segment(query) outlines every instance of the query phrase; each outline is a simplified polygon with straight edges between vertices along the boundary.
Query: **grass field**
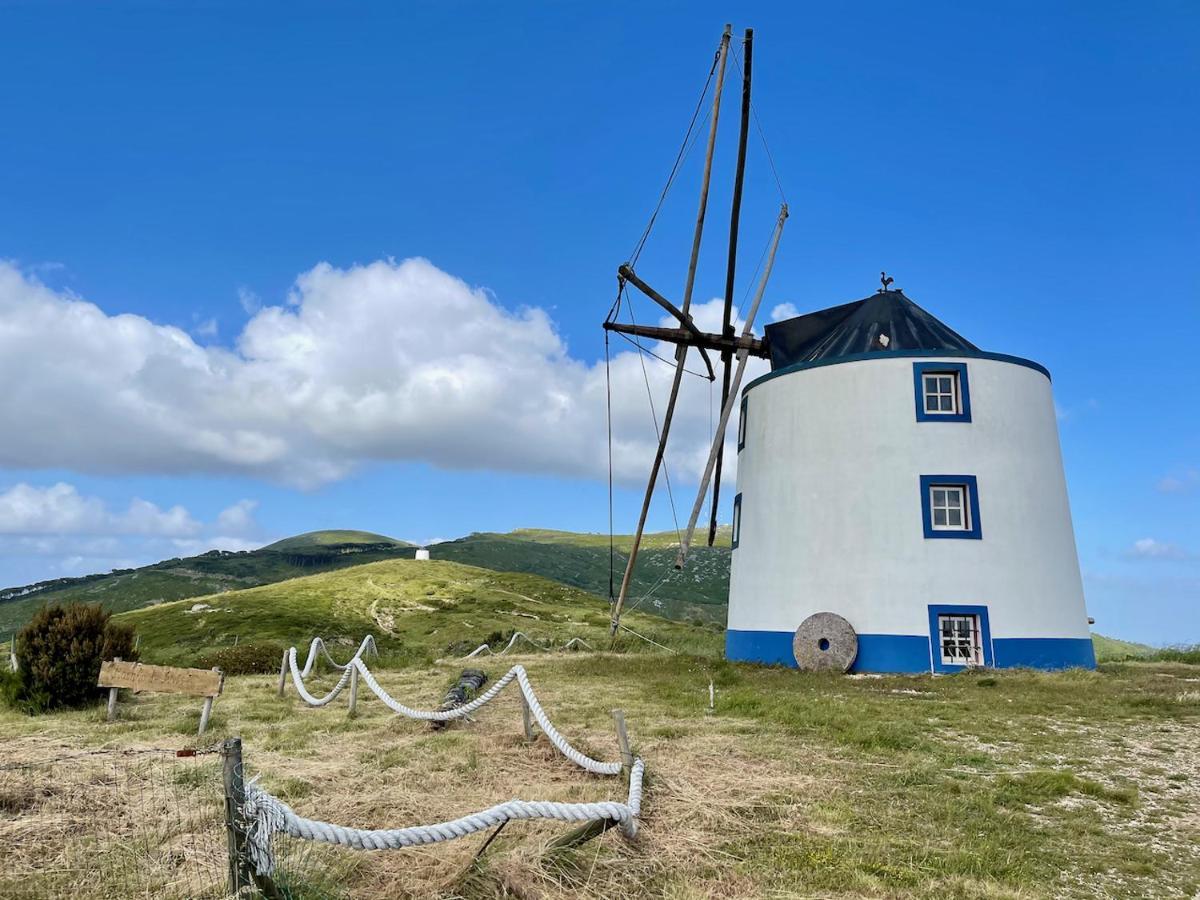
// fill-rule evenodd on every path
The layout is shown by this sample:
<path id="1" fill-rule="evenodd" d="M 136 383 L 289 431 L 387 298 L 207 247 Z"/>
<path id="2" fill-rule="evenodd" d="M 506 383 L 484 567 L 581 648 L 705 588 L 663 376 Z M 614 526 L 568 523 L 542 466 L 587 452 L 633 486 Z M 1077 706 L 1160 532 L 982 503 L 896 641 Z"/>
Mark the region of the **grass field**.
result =
<path id="1" fill-rule="evenodd" d="M 601 758 L 616 758 L 610 709 L 622 707 L 649 774 L 641 835 L 631 844 L 614 831 L 568 854 L 547 853 L 547 843 L 566 828 L 548 823 L 511 823 L 476 864 L 483 835 L 418 850 L 364 853 L 335 849 L 318 857 L 336 897 L 961 897 L 965 898 L 1194 897 L 1200 886 L 1200 667 L 1179 664 L 1113 663 L 1096 672 L 1041 674 L 1017 671 L 941 677 L 836 678 L 663 654 L 531 654 L 481 663 L 494 679 L 517 659 L 525 665 L 551 718 L 569 739 Z M 233 678 L 215 708 L 213 739 L 239 733 L 245 740 L 247 769 L 302 814 L 365 827 L 399 826 L 448 819 L 508 798 L 586 800 L 622 797 L 620 780 L 588 776 L 555 754 L 543 738 L 523 744 L 517 695 L 509 692 L 467 722 L 440 733 L 391 714 L 368 693 L 360 702 L 360 717 L 350 721 L 342 704 L 316 710 L 275 696 L 273 676 Z M 193 740 L 198 704 L 167 696 L 143 695 L 123 704 L 121 721 L 105 725 L 101 708 L 34 719 L 0 711 L 0 764 L 79 748 L 169 746 Z M 380 679 L 393 695 L 419 705 L 434 706 L 462 664 L 449 662 L 382 671 Z M 22 840 L 72 840 L 58 820 L 25 822 Z M 37 881 L 18 884 L 0 882 L 0 894 L 34 896 Z M 707 710 L 709 678 L 716 686 L 715 709 Z M 199 780 L 197 791 L 219 791 L 219 782 Z"/>

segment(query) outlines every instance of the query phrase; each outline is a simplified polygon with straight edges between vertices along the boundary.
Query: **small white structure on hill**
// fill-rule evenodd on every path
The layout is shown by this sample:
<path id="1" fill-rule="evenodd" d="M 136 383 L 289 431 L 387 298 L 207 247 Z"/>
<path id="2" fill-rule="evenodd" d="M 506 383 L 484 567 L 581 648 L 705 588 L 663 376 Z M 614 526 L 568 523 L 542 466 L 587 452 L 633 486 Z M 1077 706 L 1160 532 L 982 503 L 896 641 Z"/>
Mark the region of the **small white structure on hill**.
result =
<path id="1" fill-rule="evenodd" d="M 1048 370 L 1033 361 L 979 350 L 897 291 L 886 290 L 860 301 L 773 324 L 766 329 L 773 371 L 746 386 L 741 404 L 727 647 L 729 659 L 875 672 L 950 672 L 973 666 L 1094 667 Z"/>
<path id="2" fill-rule="evenodd" d="M 430 560 L 430 552 L 428 548 L 418 548 L 415 553 L 415 560 L 420 561 L 426 561 Z"/>

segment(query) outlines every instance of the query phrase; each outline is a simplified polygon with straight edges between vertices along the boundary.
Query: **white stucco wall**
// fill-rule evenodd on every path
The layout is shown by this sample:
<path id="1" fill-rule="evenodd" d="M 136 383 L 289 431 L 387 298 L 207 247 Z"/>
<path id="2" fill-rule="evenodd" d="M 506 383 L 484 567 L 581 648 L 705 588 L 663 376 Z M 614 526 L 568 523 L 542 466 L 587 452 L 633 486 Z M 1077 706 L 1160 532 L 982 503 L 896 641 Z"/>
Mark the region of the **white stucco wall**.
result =
<path id="1" fill-rule="evenodd" d="M 847 618 L 858 633 L 928 635 L 928 604 L 983 604 L 988 606 L 992 638 L 1047 637 L 1088 638 L 1089 633 L 1049 378 L 1034 368 L 999 360 L 932 356 L 919 362 L 942 360 L 967 364 L 972 419 L 971 423 L 916 421 L 912 357 L 880 357 L 789 372 L 752 386 L 747 392 L 747 439 L 738 461 L 738 491 L 742 497 L 739 547 L 733 553 L 728 625 L 730 629 L 792 631 L 811 613 L 830 610 Z M 924 538 L 919 476 L 923 474 L 973 475 L 977 477 L 982 540 Z"/>

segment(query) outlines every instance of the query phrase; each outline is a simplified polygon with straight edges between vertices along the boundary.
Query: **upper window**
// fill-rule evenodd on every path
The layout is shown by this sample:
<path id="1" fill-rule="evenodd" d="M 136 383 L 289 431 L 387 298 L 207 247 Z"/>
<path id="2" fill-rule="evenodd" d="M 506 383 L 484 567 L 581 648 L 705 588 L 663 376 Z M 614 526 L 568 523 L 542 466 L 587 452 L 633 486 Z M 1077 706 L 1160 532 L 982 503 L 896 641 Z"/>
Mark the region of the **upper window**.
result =
<path id="1" fill-rule="evenodd" d="M 925 538 L 956 538 L 981 539 L 977 478 L 969 475 L 921 475 L 920 479 Z"/>
<path id="2" fill-rule="evenodd" d="M 731 549 L 737 549 L 740 542 L 741 512 L 742 504 L 742 494 L 735 495 L 733 512 Z"/>
<path id="3" fill-rule="evenodd" d="M 748 397 L 743 396 L 740 406 L 740 413 L 737 437 L 737 450 L 740 452 L 745 446 L 747 422 L 748 401 Z"/>
<path id="4" fill-rule="evenodd" d="M 914 386 L 917 421 L 971 422 L 970 397 L 966 363 L 916 362 L 912 365 L 914 369 Z"/>

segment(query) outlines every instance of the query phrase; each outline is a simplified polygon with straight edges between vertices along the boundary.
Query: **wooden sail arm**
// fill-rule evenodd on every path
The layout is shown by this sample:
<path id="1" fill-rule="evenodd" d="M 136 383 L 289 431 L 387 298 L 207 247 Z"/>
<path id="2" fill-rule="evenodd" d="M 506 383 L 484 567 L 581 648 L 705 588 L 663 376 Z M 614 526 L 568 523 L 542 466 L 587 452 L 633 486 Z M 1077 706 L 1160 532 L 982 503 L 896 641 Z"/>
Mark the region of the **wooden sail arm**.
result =
<path id="1" fill-rule="evenodd" d="M 706 351 L 704 341 L 704 334 L 697 329 L 690 316 L 679 309 L 640 278 L 636 274 L 628 264 L 622 264 L 618 271 L 619 276 L 637 288 L 648 297 L 654 301 L 680 322 L 681 326 L 696 339 L 688 345 L 696 346 L 700 353 L 707 370 L 709 381 L 715 381 L 715 372 L 711 361 Z"/>
<path id="2" fill-rule="evenodd" d="M 727 338 L 722 335 L 704 332 L 697 338 L 693 333 L 682 328 L 671 328 L 626 324 L 614 322 L 606 322 L 602 325 L 605 330 L 677 344 L 686 344 L 690 346 L 700 346 L 713 351 L 735 353 L 739 350 L 745 349 L 749 355 L 761 358 L 769 358 L 769 350 L 764 340 L 744 336 L 731 338 Z"/>

